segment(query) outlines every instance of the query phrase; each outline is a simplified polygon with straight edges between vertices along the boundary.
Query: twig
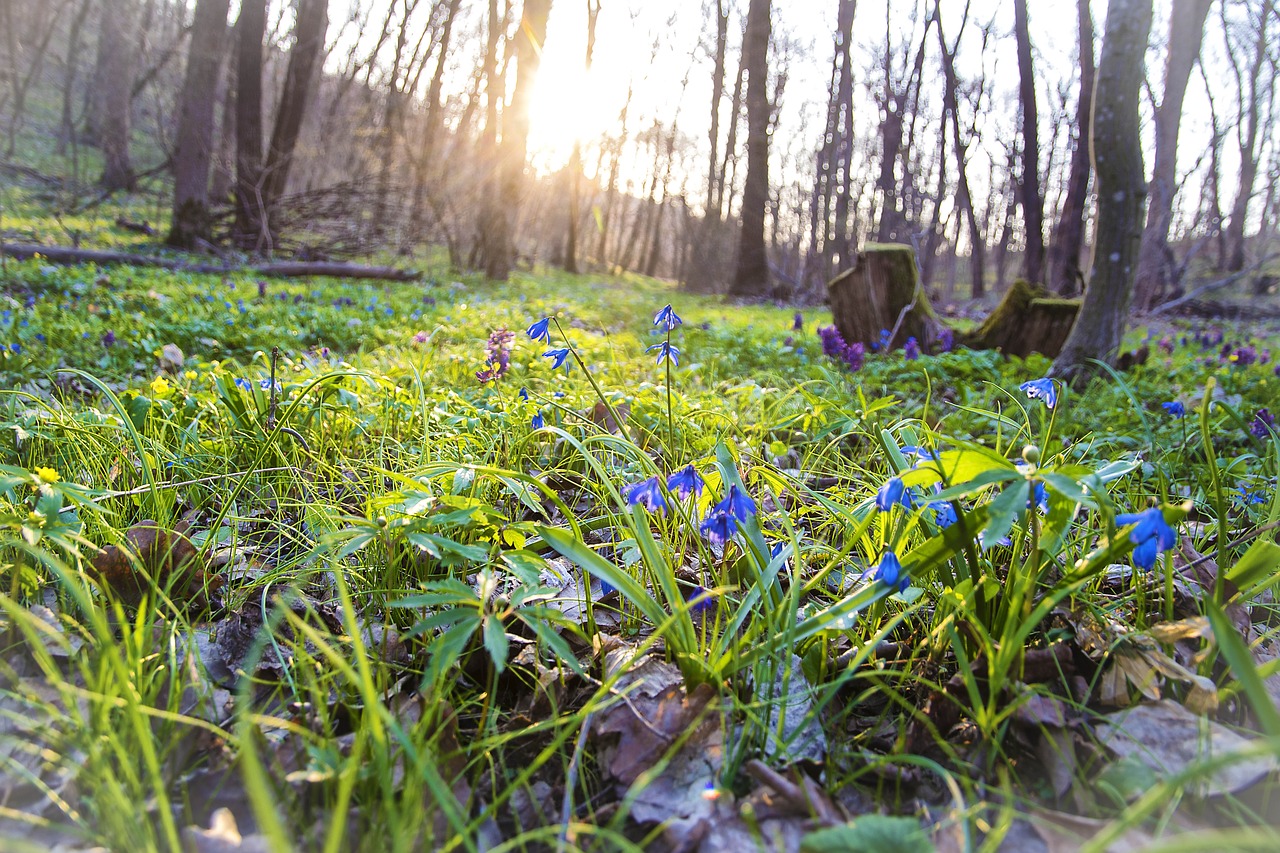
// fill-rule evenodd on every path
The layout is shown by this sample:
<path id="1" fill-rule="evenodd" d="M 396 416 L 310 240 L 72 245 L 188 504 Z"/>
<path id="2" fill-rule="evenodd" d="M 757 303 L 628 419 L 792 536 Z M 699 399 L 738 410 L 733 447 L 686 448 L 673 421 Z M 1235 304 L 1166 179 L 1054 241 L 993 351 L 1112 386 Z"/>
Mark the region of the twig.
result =
<path id="1" fill-rule="evenodd" d="M 573 791 L 577 783 L 578 769 L 594 713 L 594 711 L 588 713 L 584 719 L 566 774 L 565 788 L 562 800 L 562 826 L 558 837 L 557 846 L 557 851 L 564 851 L 568 839 L 568 835 L 573 809 L 572 801 L 573 797 Z"/>
<path id="2" fill-rule="evenodd" d="M 157 488 L 172 489 L 186 486 L 206 484 L 230 478 L 246 476 L 251 473 L 274 473 L 290 471 L 302 474 L 302 470 L 294 466 L 281 466 L 269 468 L 259 469 L 255 471 L 244 471 L 215 475 L 194 479 L 165 484 Z M 144 494 L 150 491 L 150 486 L 143 486 L 129 490 L 106 492 L 93 496 L 100 499 L 109 499 Z M 77 509 L 75 504 L 62 508 L 61 512 L 69 512 Z"/>
<path id="3" fill-rule="evenodd" d="M 1147 316 L 1154 316 L 1174 309 L 1193 300 L 1200 295 L 1229 286 L 1259 270 L 1266 264 L 1280 256 L 1280 252 L 1274 252 L 1265 256 L 1249 267 L 1233 274 L 1206 284 L 1179 298 L 1158 306 L 1149 311 Z"/>

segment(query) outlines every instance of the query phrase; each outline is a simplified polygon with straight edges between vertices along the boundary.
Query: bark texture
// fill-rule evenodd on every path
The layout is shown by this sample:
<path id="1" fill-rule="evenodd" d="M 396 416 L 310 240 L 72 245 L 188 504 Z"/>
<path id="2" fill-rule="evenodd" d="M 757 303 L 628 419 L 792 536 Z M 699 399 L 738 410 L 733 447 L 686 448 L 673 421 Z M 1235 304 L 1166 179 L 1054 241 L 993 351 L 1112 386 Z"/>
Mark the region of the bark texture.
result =
<path id="1" fill-rule="evenodd" d="M 915 337 L 923 348 L 933 349 L 942 328 L 921 286 L 912 247 L 900 244 L 868 244 L 857 256 L 852 267 L 828 282 L 828 296 L 835 324 L 845 341 L 869 343 L 879 341 L 882 330 L 896 330 L 890 346 L 900 346 L 910 337 Z"/>
<path id="2" fill-rule="evenodd" d="M 1093 90 L 1096 76 L 1093 23 L 1088 0 L 1077 0 L 1079 59 L 1079 91 L 1075 126 L 1077 134 L 1067 180 L 1067 189 L 1058 220 L 1054 227 L 1049 254 L 1048 284 L 1056 294 L 1069 296 L 1083 291 L 1083 274 L 1080 268 L 1080 260 L 1084 239 L 1085 209 L 1091 170 L 1089 148 L 1091 135 Z"/>
<path id="3" fill-rule="evenodd" d="M 1152 20 L 1152 0 L 1110 0 L 1095 95 L 1092 149 L 1097 185 L 1097 234 L 1089 283 L 1078 316 L 1051 372 L 1057 377 L 1072 378 L 1086 374 L 1090 358 L 1114 365 L 1121 343 L 1130 304 L 1142 225 L 1145 191 L 1139 120 L 1139 96 L 1143 75 L 1143 58 Z"/>
<path id="4" fill-rule="evenodd" d="M 1023 268 L 1024 277 L 1033 282 L 1042 281 L 1044 260 L 1043 221 L 1043 204 L 1039 178 L 1038 110 L 1036 101 L 1035 82 L 1028 18 L 1027 0 L 1014 0 L 1015 28 L 1020 79 L 1019 95 L 1021 104 L 1023 149 L 1020 194 L 1023 209 L 1026 240 Z"/>
<path id="5" fill-rule="evenodd" d="M 188 249 L 210 240 L 212 223 L 209 208 L 209 171 L 213 145 L 216 97 L 229 0 L 197 0 L 184 84 L 181 97 L 179 122 L 173 159 L 174 191 L 171 226 L 167 241 L 172 246 Z"/>
<path id="6" fill-rule="evenodd" d="M 770 108 L 767 89 L 767 58 L 770 34 L 770 0 L 750 0 L 743 49 L 743 64 L 747 74 L 746 93 L 747 123 L 747 173 L 744 181 L 737 266 L 730 288 L 730 295 L 741 298 L 762 298 L 769 293 L 769 274 L 764 231 L 764 221 L 768 197 L 768 129 Z"/>
<path id="7" fill-rule="evenodd" d="M 1155 113 L 1155 148 L 1146 224 L 1142 234 L 1135 288 L 1135 307 L 1143 311 L 1152 309 L 1167 296 L 1171 283 L 1173 265 L 1168 243 L 1177 178 L 1176 172 L 1178 139 L 1185 95 L 1191 73 L 1199 57 L 1205 22 L 1212 0 L 1175 0 L 1171 15 L 1162 101 Z"/>
<path id="8" fill-rule="evenodd" d="M 262 67 L 266 4 L 265 0 L 243 0 L 235 29 L 236 47 L 236 76 L 237 84 L 235 104 L 236 148 L 235 217 L 232 240 L 239 248 L 256 249 L 265 242 L 267 221 L 262 170 L 263 121 L 262 116 Z"/>
<path id="9" fill-rule="evenodd" d="M 1024 357 L 1034 352 L 1053 358 L 1059 354 L 1068 336 L 1080 308 L 1080 299 L 1051 298 L 1045 289 L 1024 279 L 1017 279 L 994 310 L 977 330 L 959 337 L 961 345 L 974 349 L 999 349 L 1003 354 Z"/>
<path id="10" fill-rule="evenodd" d="M 104 167 L 99 182 L 106 190 L 132 190 L 137 182 L 129 152 L 131 128 L 131 92 L 134 68 L 132 39 L 137 7 L 131 0 L 104 0 L 99 37 L 98 75 L 94 86 L 97 99 L 98 139 L 104 160 Z"/>

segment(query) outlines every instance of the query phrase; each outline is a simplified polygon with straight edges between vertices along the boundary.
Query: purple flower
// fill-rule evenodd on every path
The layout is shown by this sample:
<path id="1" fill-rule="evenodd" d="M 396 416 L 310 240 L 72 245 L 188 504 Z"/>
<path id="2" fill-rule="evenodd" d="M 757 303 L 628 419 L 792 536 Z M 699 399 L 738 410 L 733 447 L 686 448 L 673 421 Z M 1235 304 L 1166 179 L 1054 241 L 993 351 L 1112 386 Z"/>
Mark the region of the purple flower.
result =
<path id="1" fill-rule="evenodd" d="M 1268 433 L 1276 431 L 1276 423 L 1274 418 L 1270 413 L 1268 409 L 1264 407 L 1259 410 L 1250 425 L 1250 430 L 1251 434 L 1260 439 L 1265 439 L 1268 435 Z"/>
<path id="2" fill-rule="evenodd" d="M 949 328 L 944 328 L 939 334 L 939 347 L 942 352 L 950 352 L 954 347 L 954 332 Z"/>
<path id="3" fill-rule="evenodd" d="M 842 358 L 847 345 L 838 329 L 834 326 L 828 327 L 819 327 L 817 333 L 822 340 L 823 354 L 831 358 Z"/>
<path id="4" fill-rule="evenodd" d="M 1057 390 L 1053 380 L 1049 378 L 1026 381 L 1020 385 L 1019 389 L 1025 392 L 1029 399 L 1043 399 L 1048 409 L 1053 409 L 1057 401 Z"/>
<path id="5" fill-rule="evenodd" d="M 802 331 L 804 327 L 804 319 L 801 312 L 796 312 L 794 316 L 792 330 L 795 331 Z"/>
<path id="6" fill-rule="evenodd" d="M 267 282 L 264 280 L 257 280 L 257 285 L 258 299 L 264 299 L 267 294 Z"/>
<path id="7" fill-rule="evenodd" d="M 913 361 L 919 358 L 920 354 L 920 348 L 916 338 L 913 336 L 908 338 L 904 346 L 904 355 L 906 359 Z"/>
<path id="8" fill-rule="evenodd" d="M 729 514 L 738 521 L 744 521 L 750 516 L 757 512 L 757 508 L 753 500 L 746 494 L 738 489 L 737 484 L 732 484 L 729 489 L 728 495 L 714 507 L 713 511 L 722 511 Z"/>
<path id="9" fill-rule="evenodd" d="M 1249 367 L 1257 361 L 1257 350 L 1251 345 L 1236 349 L 1229 359 L 1237 365 L 1243 367 Z"/>
<path id="10" fill-rule="evenodd" d="M 1135 544 L 1133 560 L 1137 566 L 1149 570 L 1153 567 L 1158 553 L 1172 549 L 1178 540 L 1178 534 L 1165 520 L 1162 509 L 1157 506 L 1139 513 L 1120 514 L 1116 516 L 1115 523 L 1121 527 L 1135 525 L 1130 534 L 1130 541 Z"/>
<path id="11" fill-rule="evenodd" d="M 549 323 L 550 317 L 544 317 L 529 326 L 525 333 L 533 340 L 541 340 L 548 344 L 550 343 Z"/>
<path id="12" fill-rule="evenodd" d="M 567 348 L 554 348 L 544 352 L 543 357 L 553 359 L 552 369 L 556 369 L 564 366 L 567 372 L 568 368 L 566 361 L 571 351 Z"/>
<path id="13" fill-rule="evenodd" d="M 655 476 L 628 486 L 624 488 L 624 497 L 627 504 L 633 506 L 638 504 L 644 506 L 648 511 L 658 513 L 665 512 L 666 502 L 659 482 L 659 478 Z"/>
<path id="14" fill-rule="evenodd" d="M 101 342 L 104 347 L 112 347 L 116 342 L 116 337 L 112 330 L 108 330 L 102 337 Z"/>
<path id="15" fill-rule="evenodd" d="M 689 597 L 689 610 L 692 615 L 697 615 L 704 614 L 710 611 L 714 608 L 715 604 L 714 598 L 701 586 L 695 586 Z"/>
<path id="16" fill-rule="evenodd" d="M 486 344 L 486 367 L 476 373 L 476 377 L 482 384 L 502 377 L 508 372 L 510 364 L 510 355 L 515 336 L 514 332 L 501 328 L 491 333 Z"/>
<path id="17" fill-rule="evenodd" d="M 1183 418 L 1186 412 L 1184 404 L 1179 401 L 1170 401 L 1161 404 L 1166 413 L 1172 417 L 1178 419 Z"/>
<path id="18" fill-rule="evenodd" d="M 681 325 L 683 321 L 674 311 L 671 304 L 667 304 L 654 315 L 653 325 L 664 327 L 668 331 L 674 330 L 676 327 Z"/>
<path id="19" fill-rule="evenodd" d="M 669 491 L 676 494 L 682 501 L 692 495 L 699 495 L 703 487 L 703 480 L 691 464 L 669 476 L 667 483 L 667 487 Z"/>
<path id="20" fill-rule="evenodd" d="M 655 363 L 661 365 L 665 359 L 678 366 L 679 362 L 679 356 L 680 352 L 678 348 L 671 345 L 669 341 L 665 341 L 646 348 L 646 352 L 650 352 L 657 349 L 659 353 Z"/>
<path id="21" fill-rule="evenodd" d="M 1165 335 L 1157 342 L 1157 346 L 1163 350 L 1168 354 L 1172 354 L 1175 349 L 1175 344 L 1173 339 L 1170 335 Z"/>

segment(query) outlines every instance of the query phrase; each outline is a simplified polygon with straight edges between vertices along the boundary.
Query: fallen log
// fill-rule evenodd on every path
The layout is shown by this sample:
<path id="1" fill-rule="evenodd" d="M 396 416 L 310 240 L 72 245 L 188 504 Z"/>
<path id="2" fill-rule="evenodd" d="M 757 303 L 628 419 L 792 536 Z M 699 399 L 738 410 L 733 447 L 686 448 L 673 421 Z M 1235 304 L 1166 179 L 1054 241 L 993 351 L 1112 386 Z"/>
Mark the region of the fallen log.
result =
<path id="1" fill-rule="evenodd" d="M 266 277 L 289 278 L 319 276 L 349 279 L 365 279 L 408 282 L 422 279 L 419 271 L 389 267 L 330 262 L 275 262 L 237 266 L 221 264 L 195 264 L 176 258 L 111 251 L 28 244 L 0 244 L 0 254 L 23 260 L 38 256 L 52 264 L 71 265 L 91 263 L 101 266 L 118 265 L 139 266 L 194 273 L 223 274 L 243 271 Z"/>

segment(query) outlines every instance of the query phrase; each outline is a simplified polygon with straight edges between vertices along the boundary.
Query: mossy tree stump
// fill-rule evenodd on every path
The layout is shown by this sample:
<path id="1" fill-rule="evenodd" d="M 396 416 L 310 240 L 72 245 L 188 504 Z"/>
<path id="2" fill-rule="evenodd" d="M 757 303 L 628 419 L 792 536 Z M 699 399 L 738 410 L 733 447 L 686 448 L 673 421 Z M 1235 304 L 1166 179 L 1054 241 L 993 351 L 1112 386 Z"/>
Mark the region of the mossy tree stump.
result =
<path id="1" fill-rule="evenodd" d="M 1057 356 L 1063 347 L 1080 308 L 1081 299 L 1052 298 L 1044 288 L 1020 279 L 1015 281 L 1002 300 L 977 330 L 960 336 L 959 343 L 972 349 L 999 349 L 1006 355 L 1025 357 L 1034 352 L 1053 358 Z"/>
<path id="2" fill-rule="evenodd" d="M 878 342 L 882 330 L 898 329 L 890 346 L 900 346 L 913 336 L 925 350 L 934 350 L 943 327 L 935 314 L 919 282 L 913 250 L 910 246 L 899 244 L 868 244 L 857 256 L 853 267 L 839 274 L 828 283 L 828 295 L 836 327 L 846 342 Z"/>

